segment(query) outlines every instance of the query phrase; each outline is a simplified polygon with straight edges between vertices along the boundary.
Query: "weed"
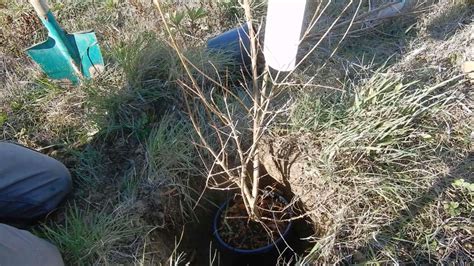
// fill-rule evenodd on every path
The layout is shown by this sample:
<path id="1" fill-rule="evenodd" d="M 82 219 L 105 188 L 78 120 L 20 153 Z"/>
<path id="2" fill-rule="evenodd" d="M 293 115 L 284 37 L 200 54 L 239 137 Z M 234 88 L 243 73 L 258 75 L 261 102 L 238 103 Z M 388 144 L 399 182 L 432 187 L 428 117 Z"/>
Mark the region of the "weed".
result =
<path id="1" fill-rule="evenodd" d="M 4 126 L 2 125 L 7 122 L 8 118 L 8 114 L 5 112 L 0 112 L 0 125 Z"/>
<path id="2" fill-rule="evenodd" d="M 452 192 L 451 196 L 451 200 L 444 202 L 443 207 L 444 209 L 450 217 L 469 216 L 474 206 L 474 184 L 466 181 L 463 179 L 457 179 L 450 185 L 452 186 L 451 191 Z"/>
<path id="3" fill-rule="evenodd" d="M 202 6 L 198 8 L 186 6 L 187 14 L 190 20 L 191 24 L 191 28 L 196 28 L 192 26 L 195 25 L 197 21 L 198 20 L 203 18 L 207 16 L 208 14 Z"/>
<path id="4" fill-rule="evenodd" d="M 119 4 L 119 1 L 117 0 L 106 0 L 105 3 L 105 7 L 112 10 L 116 9 L 118 4 Z"/>
<path id="5" fill-rule="evenodd" d="M 182 26 L 183 19 L 185 18 L 186 14 L 184 11 L 174 11 L 170 16 L 169 20 L 172 27 L 178 30 L 180 30 L 180 29 Z"/>

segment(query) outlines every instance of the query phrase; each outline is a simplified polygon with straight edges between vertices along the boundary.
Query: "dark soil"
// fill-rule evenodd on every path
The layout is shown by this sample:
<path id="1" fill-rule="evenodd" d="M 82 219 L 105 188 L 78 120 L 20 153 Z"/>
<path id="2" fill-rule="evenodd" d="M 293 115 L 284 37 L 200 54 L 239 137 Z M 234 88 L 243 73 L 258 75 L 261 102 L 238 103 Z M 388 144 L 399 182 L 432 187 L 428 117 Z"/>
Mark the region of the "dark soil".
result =
<path id="1" fill-rule="evenodd" d="M 261 197 L 258 201 L 257 205 L 260 213 L 260 217 L 259 221 L 252 220 L 248 215 L 242 198 L 239 196 L 230 202 L 228 206 L 221 215 L 218 230 L 219 234 L 226 244 L 236 248 L 248 250 L 261 248 L 273 243 L 282 235 L 289 224 L 288 220 L 291 216 L 289 211 L 285 208 L 287 204 L 280 198 L 276 196 L 271 196 Z"/>

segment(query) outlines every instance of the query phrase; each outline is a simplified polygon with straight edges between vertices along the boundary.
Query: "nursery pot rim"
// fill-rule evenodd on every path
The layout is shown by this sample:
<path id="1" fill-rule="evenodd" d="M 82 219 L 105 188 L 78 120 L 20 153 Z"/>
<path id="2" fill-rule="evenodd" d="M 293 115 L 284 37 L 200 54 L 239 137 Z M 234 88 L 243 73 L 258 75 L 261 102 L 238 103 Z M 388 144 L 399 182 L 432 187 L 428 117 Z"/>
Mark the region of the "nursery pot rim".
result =
<path id="1" fill-rule="evenodd" d="M 221 245 L 228 249 L 237 253 L 248 254 L 255 254 L 269 252 L 284 240 L 282 239 L 287 236 L 292 226 L 292 221 L 289 219 L 288 224 L 283 232 L 279 236 L 276 240 L 269 244 L 265 246 L 254 249 L 243 249 L 234 247 L 225 242 L 221 237 L 219 233 L 218 226 L 220 218 L 224 210 L 226 209 L 230 202 L 234 200 L 233 196 L 222 204 L 219 208 L 214 218 L 213 225 L 213 234 L 216 238 L 220 245 Z M 288 204 L 288 201 L 282 196 L 277 194 L 276 196 L 281 199 L 284 203 Z"/>

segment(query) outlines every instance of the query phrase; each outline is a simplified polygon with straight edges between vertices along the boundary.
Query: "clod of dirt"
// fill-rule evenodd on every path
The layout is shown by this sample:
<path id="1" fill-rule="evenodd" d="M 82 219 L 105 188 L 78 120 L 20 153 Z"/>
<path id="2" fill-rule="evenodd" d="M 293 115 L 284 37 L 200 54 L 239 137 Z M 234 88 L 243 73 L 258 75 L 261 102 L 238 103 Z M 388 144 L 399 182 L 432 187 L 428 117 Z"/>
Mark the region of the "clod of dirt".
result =
<path id="1" fill-rule="evenodd" d="M 260 161 L 269 175 L 282 184 L 292 176 L 304 176 L 304 164 L 301 158 L 305 156 L 303 151 L 300 150 L 300 146 L 298 144 L 298 139 L 303 139 L 304 137 L 294 135 L 296 136 L 289 136 L 285 138 L 265 138 L 260 146 Z"/>
<path id="2" fill-rule="evenodd" d="M 314 206 L 314 195 L 307 192 L 306 182 L 311 174 L 311 167 L 307 167 L 307 162 L 312 158 L 317 158 L 319 154 L 320 148 L 318 142 L 309 134 L 302 134 L 298 133 L 289 136 L 265 138 L 260 147 L 260 161 L 269 175 L 282 184 L 286 186 L 294 193 L 296 197 L 301 198 L 306 207 L 310 209 Z M 312 177 L 311 182 L 320 182 L 319 186 L 324 187 L 324 181 Z"/>
<path id="3" fill-rule="evenodd" d="M 161 191 L 154 189 L 146 190 L 144 188 L 140 195 L 140 200 L 137 201 L 134 206 L 136 210 L 136 212 L 140 214 L 145 220 L 151 224 L 158 226 L 166 224 L 166 218 L 164 214 L 165 210 L 164 209 L 165 207 L 163 203 L 163 199 L 161 195 Z"/>

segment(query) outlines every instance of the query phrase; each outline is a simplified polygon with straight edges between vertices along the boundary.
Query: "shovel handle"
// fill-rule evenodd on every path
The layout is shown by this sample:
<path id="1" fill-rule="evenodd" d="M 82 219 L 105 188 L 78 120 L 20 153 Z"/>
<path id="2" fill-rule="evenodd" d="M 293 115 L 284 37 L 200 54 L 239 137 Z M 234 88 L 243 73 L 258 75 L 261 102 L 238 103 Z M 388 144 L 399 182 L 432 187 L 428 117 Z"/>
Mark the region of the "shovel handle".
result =
<path id="1" fill-rule="evenodd" d="M 34 8 L 37 14 L 41 17 L 46 17 L 47 13 L 49 12 L 49 8 L 45 0 L 29 0 L 30 3 Z"/>

